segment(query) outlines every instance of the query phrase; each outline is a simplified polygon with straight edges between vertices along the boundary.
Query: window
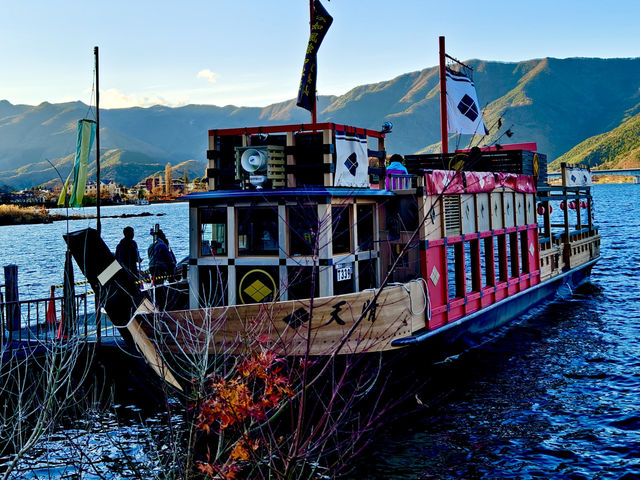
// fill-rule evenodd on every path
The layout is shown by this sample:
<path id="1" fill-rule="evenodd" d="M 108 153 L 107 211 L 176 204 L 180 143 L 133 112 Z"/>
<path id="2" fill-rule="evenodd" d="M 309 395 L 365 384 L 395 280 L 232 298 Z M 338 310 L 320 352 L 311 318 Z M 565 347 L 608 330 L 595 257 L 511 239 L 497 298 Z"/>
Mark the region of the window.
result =
<path id="1" fill-rule="evenodd" d="M 458 242 L 454 244 L 446 246 L 447 264 L 448 296 L 449 299 L 464 297 L 465 293 L 465 274 L 462 263 L 464 262 L 463 242 Z"/>
<path id="2" fill-rule="evenodd" d="M 318 226 L 317 208 L 315 204 L 309 205 L 299 205 L 288 208 L 288 213 L 287 222 L 288 226 L 289 248 L 290 255 L 313 255 L 316 246 Z"/>
<path id="3" fill-rule="evenodd" d="M 249 256 L 253 255 L 268 256 L 277 256 L 279 251 L 278 236 L 278 215 L 276 209 L 266 208 L 250 208 L 237 208 L 238 234 L 237 238 L 238 252 L 238 256 Z"/>
<path id="4" fill-rule="evenodd" d="M 333 254 L 342 254 L 351 252 L 351 232 L 350 205 L 343 206 L 333 205 L 332 208 L 333 244 Z"/>
<path id="5" fill-rule="evenodd" d="M 227 208 L 204 208 L 200 210 L 200 256 L 207 256 L 216 255 L 223 256 L 227 255 Z"/>
<path id="6" fill-rule="evenodd" d="M 374 250 L 373 242 L 374 236 L 374 205 L 370 204 L 368 205 L 357 205 L 357 242 L 359 251 Z"/>

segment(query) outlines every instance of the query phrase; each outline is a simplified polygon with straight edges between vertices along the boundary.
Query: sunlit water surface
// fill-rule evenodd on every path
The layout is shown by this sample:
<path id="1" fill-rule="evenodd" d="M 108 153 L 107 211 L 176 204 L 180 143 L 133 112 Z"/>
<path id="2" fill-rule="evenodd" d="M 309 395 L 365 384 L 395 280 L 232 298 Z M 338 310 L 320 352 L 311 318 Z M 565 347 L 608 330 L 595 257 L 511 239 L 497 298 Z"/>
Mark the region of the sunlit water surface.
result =
<path id="1" fill-rule="evenodd" d="M 415 400 L 417 411 L 378 431 L 368 455 L 358 460 L 352 477 L 374 479 L 397 478 L 512 478 L 623 479 L 640 478 L 640 185 L 599 185 L 592 188 L 596 203 L 595 220 L 602 236 L 601 259 L 592 272 L 593 287 L 534 311 L 488 342 L 453 360 L 424 369 L 424 386 Z M 124 427 L 110 416 L 102 416 L 99 422 L 84 422 L 41 444 L 31 458 L 33 467 L 21 474 L 45 478 L 47 457 L 53 450 L 62 470 L 68 475 L 82 471 L 82 478 L 137 478 L 117 460 L 122 457 L 108 439 L 108 435 L 123 435 L 127 450 L 149 477 L 155 475 L 153 459 L 158 442 L 149 439 L 147 426 L 130 422 Z M 48 225 L 0 227 L 0 264 L 18 263 L 22 297 L 47 296 L 51 284 L 61 283 L 63 262 L 65 221 Z M 103 208 L 103 216 L 150 211 L 153 217 L 103 219 L 103 236 L 110 248 L 115 249 L 125 225 L 133 225 L 143 258 L 150 240 L 149 229 L 157 222 L 165 230 L 178 259 L 188 254 L 188 208 L 186 204 L 157 205 Z M 105 459 L 99 473 L 92 472 L 69 447 L 54 450 L 69 435 L 77 436 L 98 459 Z M 95 225 L 95 219 L 70 222 L 70 231 Z"/>

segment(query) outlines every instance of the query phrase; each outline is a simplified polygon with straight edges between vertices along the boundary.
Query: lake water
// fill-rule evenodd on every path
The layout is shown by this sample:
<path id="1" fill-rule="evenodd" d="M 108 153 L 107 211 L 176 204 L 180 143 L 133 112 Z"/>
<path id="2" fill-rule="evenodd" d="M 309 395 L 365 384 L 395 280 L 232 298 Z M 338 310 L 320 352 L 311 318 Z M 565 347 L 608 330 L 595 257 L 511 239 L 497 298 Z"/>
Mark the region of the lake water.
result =
<path id="1" fill-rule="evenodd" d="M 57 221 L 50 224 L 11 226 L 0 226 L 0 266 L 11 264 L 18 264 L 19 290 L 21 299 L 49 297 L 51 285 L 60 285 L 63 281 L 64 258 L 66 247 L 63 236 L 68 231 L 72 232 L 89 227 L 96 228 L 96 220 L 88 218 L 79 220 L 63 221 Z M 143 264 L 143 269 L 147 269 L 148 263 L 146 251 L 151 242 L 150 230 L 157 222 L 166 234 L 176 258 L 181 259 L 188 255 L 188 204 L 184 202 L 137 206 L 133 205 L 101 207 L 101 217 L 140 214 L 145 212 L 153 214 L 149 216 L 122 218 L 101 218 L 102 237 L 113 253 L 122 236 L 122 229 L 127 226 L 133 226 Z M 71 214 L 95 216 L 96 208 L 69 209 Z M 75 276 L 76 282 L 84 279 L 76 265 Z M 56 213 L 64 210 L 58 209 Z"/>
<path id="2" fill-rule="evenodd" d="M 425 385 L 417 396 L 422 404 L 416 411 L 378 432 L 369 454 L 359 460 L 354 478 L 382 479 L 391 478 L 493 478 L 640 479 L 640 185 L 598 185 L 594 187 L 595 219 L 602 236 L 601 259 L 591 274 L 593 286 L 567 300 L 551 303 L 515 323 L 492 340 L 450 361 L 425 369 Z M 65 221 L 48 225 L 0 227 L 0 264 L 18 263 L 22 297 L 48 296 L 50 284 L 62 283 Z M 158 205 L 102 208 L 103 216 L 148 211 L 155 215 L 150 217 L 104 219 L 102 227 L 106 243 L 114 250 L 126 225 L 134 226 L 142 257 L 150 241 L 149 230 L 157 222 L 165 230 L 178 259 L 187 254 L 188 212 L 186 203 Z M 70 221 L 70 231 L 96 225 L 94 220 Z"/>

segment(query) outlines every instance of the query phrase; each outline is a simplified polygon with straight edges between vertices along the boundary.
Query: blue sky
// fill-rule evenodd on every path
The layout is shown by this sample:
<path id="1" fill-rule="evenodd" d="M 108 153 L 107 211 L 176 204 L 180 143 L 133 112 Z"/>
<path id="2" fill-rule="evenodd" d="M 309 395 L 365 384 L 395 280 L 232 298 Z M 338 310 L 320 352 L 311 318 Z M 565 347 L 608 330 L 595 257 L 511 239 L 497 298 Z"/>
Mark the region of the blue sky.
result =
<path id="1" fill-rule="evenodd" d="M 110 0 L 106 2 L 87 2 L 60 0 L 0 0 L 0 99 L 32 105 L 47 101 L 91 100 L 94 44 L 100 46 L 100 69 L 101 107 L 112 108 L 162 104 L 176 106 L 190 103 L 224 105 L 263 106 L 296 96 L 308 34 L 308 0 L 203 0 L 185 1 Z M 640 57 L 638 25 L 640 1 L 544 0 L 479 1 L 381 0 L 322 0 L 325 7 L 335 19 L 319 52 L 318 94 L 342 94 L 357 85 L 387 80 L 401 74 L 437 65 L 438 35 L 446 35 L 448 52 L 457 58 L 514 61 L 545 57 Z"/>

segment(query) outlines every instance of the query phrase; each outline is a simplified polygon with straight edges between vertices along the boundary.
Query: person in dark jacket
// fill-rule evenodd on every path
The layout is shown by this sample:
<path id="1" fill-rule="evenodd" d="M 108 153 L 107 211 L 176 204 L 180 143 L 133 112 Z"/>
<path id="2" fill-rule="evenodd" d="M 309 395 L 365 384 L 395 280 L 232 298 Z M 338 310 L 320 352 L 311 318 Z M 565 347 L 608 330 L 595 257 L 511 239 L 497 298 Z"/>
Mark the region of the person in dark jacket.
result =
<path id="1" fill-rule="evenodd" d="M 153 243 L 148 247 L 149 266 L 149 270 L 155 284 L 164 282 L 164 278 L 174 274 L 176 265 L 176 260 L 174 255 L 168 245 L 168 241 L 163 231 L 158 229 L 157 231 L 153 231 L 154 239 Z"/>
<path id="2" fill-rule="evenodd" d="M 116 248 L 115 255 L 117 260 L 122 266 L 128 270 L 138 279 L 139 274 L 138 265 L 141 260 L 137 244 L 133 239 L 134 237 L 134 228 L 128 226 L 123 229 L 123 237 Z"/>

